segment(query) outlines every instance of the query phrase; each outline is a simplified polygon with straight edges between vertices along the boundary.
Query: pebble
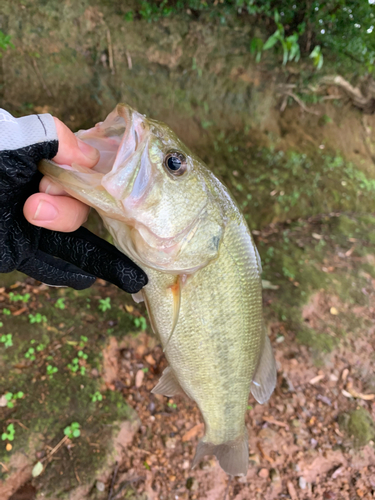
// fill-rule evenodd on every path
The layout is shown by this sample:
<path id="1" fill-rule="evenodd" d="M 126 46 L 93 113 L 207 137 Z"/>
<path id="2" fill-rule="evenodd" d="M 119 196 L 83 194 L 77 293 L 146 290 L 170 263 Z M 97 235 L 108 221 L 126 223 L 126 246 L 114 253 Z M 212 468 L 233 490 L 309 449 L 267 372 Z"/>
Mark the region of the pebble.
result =
<path id="1" fill-rule="evenodd" d="M 169 449 L 175 449 L 176 445 L 176 438 L 174 437 L 170 438 L 168 438 L 165 443 L 166 448 Z"/>
<path id="2" fill-rule="evenodd" d="M 252 462 L 252 465 L 259 465 L 260 463 L 260 458 L 258 454 L 254 453 L 249 455 L 249 461 Z"/>
<path id="3" fill-rule="evenodd" d="M 307 486 L 306 479 L 302 476 L 300 476 L 298 481 L 299 485 L 299 486 L 302 490 L 306 489 L 306 484 Z"/>
<path id="4" fill-rule="evenodd" d="M 277 469 L 272 468 L 270 471 L 270 478 L 273 484 L 274 483 L 280 482 L 280 475 Z"/>
<path id="5" fill-rule="evenodd" d="M 96 489 L 100 492 L 104 492 L 105 488 L 105 484 L 104 483 L 100 481 L 96 481 Z"/>
<path id="6" fill-rule="evenodd" d="M 269 476 L 269 472 L 267 468 L 263 468 L 259 470 L 258 476 L 264 479 L 267 479 Z"/>

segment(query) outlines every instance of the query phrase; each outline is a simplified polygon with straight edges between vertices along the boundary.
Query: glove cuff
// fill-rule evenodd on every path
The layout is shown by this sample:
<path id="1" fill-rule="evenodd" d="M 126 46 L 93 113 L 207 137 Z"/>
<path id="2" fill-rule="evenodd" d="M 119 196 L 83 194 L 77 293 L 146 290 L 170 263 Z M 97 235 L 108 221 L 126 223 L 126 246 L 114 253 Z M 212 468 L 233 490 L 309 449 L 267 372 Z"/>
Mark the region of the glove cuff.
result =
<path id="1" fill-rule="evenodd" d="M 0 150 L 16 150 L 41 143 L 54 141 L 58 141 L 57 133 L 53 117 L 49 114 L 32 115 L 19 118 L 14 118 L 11 114 L 0 108 Z"/>

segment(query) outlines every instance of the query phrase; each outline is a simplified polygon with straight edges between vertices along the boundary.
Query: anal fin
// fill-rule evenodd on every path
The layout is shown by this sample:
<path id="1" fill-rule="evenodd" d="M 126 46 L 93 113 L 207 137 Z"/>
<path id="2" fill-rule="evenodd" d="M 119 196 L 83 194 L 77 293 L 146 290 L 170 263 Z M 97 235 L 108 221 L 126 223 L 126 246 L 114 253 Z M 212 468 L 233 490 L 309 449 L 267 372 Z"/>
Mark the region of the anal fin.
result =
<path id="1" fill-rule="evenodd" d="M 198 444 L 195 456 L 193 460 L 192 467 L 193 468 L 207 455 L 215 455 L 218 460 L 221 467 L 227 474 L 234 476 L 244 476 L 247 474 L 248 466 L 249 448 L 248 450 L 248 436 L 245 429 L 244 435 L 237 440 L 215 445 L 211 443 L 207 443 L 201 440 Z"/>
<path id="2" fill-rule="evenodd" d="M 268 335 L 265 332 L 265 340 L 263 348 L 256 371 L 251 384 L 251 392 L 258 403 L 263 404 L 268 401 L 273 392 L 276 385 L 277 370 L 272 348 Z"/>
<path id="3" fill-rule="evenodd" d="M 150 391 L 154 394 L 160 394 L 168 397 L 172 397 L 172 396 L 185 394 L 173 372 L 169 366 L 164 371 L 157 385 Z"/>

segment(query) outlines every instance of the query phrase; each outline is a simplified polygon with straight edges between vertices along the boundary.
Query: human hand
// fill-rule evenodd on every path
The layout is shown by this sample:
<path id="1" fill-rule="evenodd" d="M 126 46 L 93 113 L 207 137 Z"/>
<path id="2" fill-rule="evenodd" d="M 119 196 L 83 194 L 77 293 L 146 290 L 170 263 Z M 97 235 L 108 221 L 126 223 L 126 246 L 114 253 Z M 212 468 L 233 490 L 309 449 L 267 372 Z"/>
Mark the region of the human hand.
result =
<path id="1" fill-rule="evenodd" d="M 76 230 L 87 220 L 90 208 L 86 205 L 75 199 L 67 195 L 62 188 L 44 176 L 39 185 L 40 193 L 36 193 L 30 196 L 26 201 L 23 211 L 25 217 L 31 224 L 56 231 L 69 232 Z M 91 168 L 95 166 L 99 159 L 99 154 L 98 150 L 78 139 L 69 128 L 58 119 L 54 117 L 58 140 L 58 150 L 57 154 L 53 159 L 56 163 L 70 165 L 74 162 L 86 167 Z"/>
<path id="2" fill-rule="evenodd" d="M 74 161 L 88 167 L 94 166 L 98 159 L 96 150 L 82 145 L 67 127 L 49 115 L 36 115 L 15 119 L 8 113 L 0 108 L 0 273 L 9 272 L 16 269 L 47 284 L 58 286 L 70 286 L 77 289 L 88 288 L 98 277 L 108 280 L 129 293 L 137 293 L 147 282 L 147 277 L 141 269 L 112 245 L 79 226 L 86 219 L 89 209 L 81 203 L 71 198 L 45 178 L 41 180 L 41 175 L 36 168 L 39 160 L 53 158 L 60 163 L 70 164 Z"/>

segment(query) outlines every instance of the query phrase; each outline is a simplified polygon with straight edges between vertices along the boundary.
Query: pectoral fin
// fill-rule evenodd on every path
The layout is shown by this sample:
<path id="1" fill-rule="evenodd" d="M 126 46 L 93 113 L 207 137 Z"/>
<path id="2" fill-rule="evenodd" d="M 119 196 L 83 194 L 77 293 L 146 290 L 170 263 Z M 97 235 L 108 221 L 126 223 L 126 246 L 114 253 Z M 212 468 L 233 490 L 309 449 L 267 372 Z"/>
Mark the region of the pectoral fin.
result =
<path id="1" fill-rule="evenodd" d="M 173 298 L 173 317 L 172 328 L 166 343 L 163 350 L 165 352 L 168 345 L 171 339 L 177 325 L 179 316 L 181 301 L 181 279 L 179 275 L 176 282 L 170 289 L 172 290 Z"/>
<path id="2" fill-rule="evenodd" d="M 176 395 L 181 395 L 185 394 L 173 372 L 169 366 L 164 371 L 157 385 L 150 391 L 154 394 L 160 394 L 168 397 L 172 397 Z"/>
<path id="3" fill-rule="evenodd" d="M 267 333 L 265 333 L 265 340 L 259 363 L 251 384 L 251 392 L 258 403 L 262 404 L 268 401 L 276 385 L 276 377 L 277 373 L 275 361 L 271 344 Z"/>

